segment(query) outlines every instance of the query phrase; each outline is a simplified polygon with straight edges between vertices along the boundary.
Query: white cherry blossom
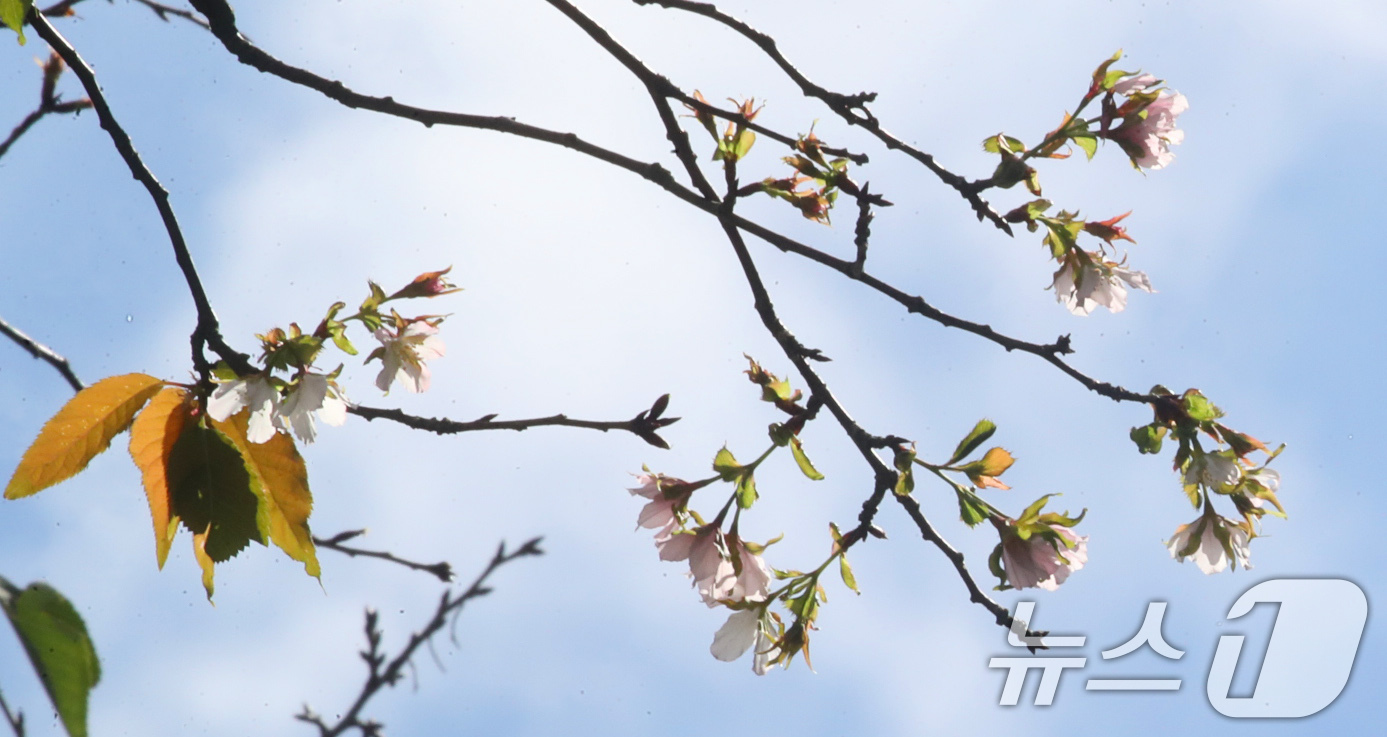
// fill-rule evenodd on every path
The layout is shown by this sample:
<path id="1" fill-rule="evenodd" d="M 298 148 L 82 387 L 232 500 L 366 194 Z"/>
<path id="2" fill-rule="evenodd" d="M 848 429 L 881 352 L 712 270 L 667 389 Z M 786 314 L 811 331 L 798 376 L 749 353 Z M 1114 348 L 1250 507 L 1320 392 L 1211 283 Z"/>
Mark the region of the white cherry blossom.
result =
<path id="1" fill-rule="evenodd" d="M 430 372 L 426 362 L 444 356 L 446 348 L 443 342 L 436 336 L 438 328 L 421 319 L 410 323 L 398 333 L 385 327 L 378 328 L 374 334 L 384 348 L 381 358 L 383 366 L 376 380 L 376 386 L 387 394 L 393 382 L 399 381 L 406 390 L 415 393 L 426 391 L 430 384 Z"/>
<path id="2" fill-rule="evenodd" d="M 280 400 L 278 391 L 265 376 L 258 375 L 250 376 L 220 383 L 210 396 L 207 403 L 207 412 L 212 419 L 221 422 L 249 407 L 250 411 L 247 426 L 247 440 L 257 444 L 266 442 L 275 434 L 279 419 Z"/>

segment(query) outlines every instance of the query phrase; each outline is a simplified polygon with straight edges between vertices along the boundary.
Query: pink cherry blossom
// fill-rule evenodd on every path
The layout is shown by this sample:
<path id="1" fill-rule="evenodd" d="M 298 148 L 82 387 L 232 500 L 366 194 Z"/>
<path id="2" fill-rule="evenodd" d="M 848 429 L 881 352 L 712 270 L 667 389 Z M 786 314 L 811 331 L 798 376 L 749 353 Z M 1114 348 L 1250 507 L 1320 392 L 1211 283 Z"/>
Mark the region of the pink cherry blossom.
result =
<path id="1" fill-rule="evenodd" d="M 426 361 L 442 357 L 445 353 L 445 345 L 436 335 L 439 328 L 422 319 L 410 323 L 398 334 L 384 326 L 375 331 L 375 337 L 382 343 L 384 350 L 381 358 L 383 365 L 375 384 L 387 394 L 392 383 L 398 380 L 409 392 L 416 393 L 427 391 L 430 383 L 430 372 Z"/>
<path id="2" fill-rule="evenodd" d="M 1152 74 L 1140 74 L 1122 78 L 1113 84 L 1111 91 L 1116 94 L 1129 95 L 1135 92 L 1139 92 L 1148 87 L 1158 83 L 1158 81 Z"/>
<path id="3" fill-rule="evenodd" d="M 1176 118 L 1188 109 L 1188 100 L 1180 93 L 1161 89 L 1159 96 L 1141 110 L 1124 118 L 1123 124 L 1105 135 L 1120 144 L 1136 166 L 1155 170 L 1163 168 L 1173 162 L 1175 155 L 1169 151 L 1169 146 L 1181 144 L 1185 133 L 1176 128 Z"/>
<path id="4" fill-rule="evenodd" d="M 1052 526 L 1052 530 L 1072 547 L 1046 539 L 1044 535 L 1034 534 L 1024 540 L 1010 530 L 1003 533 L 1002 552 L 1003 567 L 1011 586 L 1018 589 L 1035 587 L 1047 590 L 1056 590 L 1072 572 L 1081 569 L 1087 561 L 1087 536 L 1079 536 L 1064 526 Z"/>
<path id="5" fill-rule="evenodd" d="M 736 577 L 728 598 L 737 601 L 764 599 L 769 593 L 769 586 L 772 579 L 772 572 L 761 556 L 753 552 L 739 539 L 735 539 L 731 551 L 737 556 L 740 563 L 741 573 Z"/>

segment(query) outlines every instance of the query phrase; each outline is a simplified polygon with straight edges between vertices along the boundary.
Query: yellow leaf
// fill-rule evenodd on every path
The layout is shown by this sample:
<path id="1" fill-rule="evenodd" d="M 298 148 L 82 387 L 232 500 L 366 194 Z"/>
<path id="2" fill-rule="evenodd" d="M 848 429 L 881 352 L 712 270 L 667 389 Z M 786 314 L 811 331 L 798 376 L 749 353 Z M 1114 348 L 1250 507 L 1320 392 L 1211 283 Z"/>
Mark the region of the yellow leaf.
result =
<path id="1" fill-rule="evenodd" d="M 1014 458 L 1005 450 L 999 447 L 994 447 L 988 451 L 981 460 L 981 474 L 988 476 L 999 476 L 1009 468 L 1014 462 Z"/>
<path id="2" fill-rule="evenodd" d="M 211 529 L 210 522 L 207 529 L 200 533 L 194 533 L 192 537 L 195 557 L 202 571 L 202 580 L 209 602 L 211 602 L 213 594 L 214 562 L 206 550 L 206 545 Z"/>
<path id="3" fill-rule="evenodd" d="M 114 436 L 127 429 L 144 403 L 164 385 L 160 379 L 138 373 L 107 378 L 81 391 L 44 425 L 37 438 L 25 453 L 5 491 L 4 498 L 13 499 L 27 496 L 65 480 L 80 472 L 93 458 L 107 448 Z"/>
<path id="4" fill-rule="evenodd" d="M 222 422 L 213 421 L 213 426 L 229 439 L 240 453 L 261 500 L 258 516 L 262 532 L 293 559 L 302 563 L 310 576 L 319 577 L 320 569 L 307 520 L 312 510 L 312 499 L 308 484 L 306 467 L 291 437 L 277 432 L 265 443 L 252 443 L 247 440 L 248 413 L 239 413 Z"/>
<path id="5" fill-rule="evenodd" d="M 171 385 L 156 394 L 145 410 L 136 417 L 131 427 L 130 453 L 136 465 L 142 471 L 142 480 L 148 499 L 154 527 L 157 563 L 161 569 L 164 564 L 177 527 L 177 520 L 172 517 L 170 481 L 168 477 L 169 458 L 188 418 L 188 391 Z"/>

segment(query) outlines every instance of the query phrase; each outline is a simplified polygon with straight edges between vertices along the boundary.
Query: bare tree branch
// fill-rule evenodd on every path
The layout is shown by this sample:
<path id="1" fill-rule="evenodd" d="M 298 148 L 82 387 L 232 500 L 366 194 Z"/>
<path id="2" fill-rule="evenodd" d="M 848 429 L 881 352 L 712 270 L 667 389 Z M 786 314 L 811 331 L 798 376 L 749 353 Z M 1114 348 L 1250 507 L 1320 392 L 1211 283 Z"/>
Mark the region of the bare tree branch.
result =
<path id="1" fill-rule="evenodd" d="M 415 570 L 427 572 L 435 576 L 445 583 L 451 583 L 454 575 L 450 564 L 445 561 L 432 564 L 424 564 L 398 557 L 387 551 L 375 551 L 351 547 L 341 544 L 346 541 L 365 534 L 368 530 L 358 529 L 341 532 L 328 538 L 312 537 L 313 543 L 318 547 L 336 551 L 352 557 L 370 557 L 388 561 Z"/>
<path id="2" fill-rule="evenodd" d="M 0 318 L 0 333 L 9 338 L 31 354 L 34 358 L 45 361 L 58 371 L 75 391 L 81 391 L 85 386 L 75 374 L 66 358 L 58 354 L 50 348 L 38 342 Z"/>
<path id="3" fill-rule="evenodd" d="M 718 215 L 718 196 L 701 196 L 676 182 L 670 172 L 658 163 L 640 161 L 586 141 L 575 134 L 554 131 L 522 123 L 510 117 L 475 115 L 427 109 L 398 103 L 391 96 L 375 97 L 355 92 L 342 84 L 280 61 L 247 41 L 235 26 L 235 18 L 223 0 L 189 0 L 210 21 L 214 35 L 245 65 L 317 91 L 350 108 L 368 110 L 429 125 L 446 125 L 489 130 L 562 146 L 627 170 L 663 188 L 681 200 L 712 215 Z M 853 262 L 839 259 L 738 215 L 732 215 L 738 227 L 779 248 L 827 266 L 887 296 L 913 312 L 944 325 L 980 335 L 1010 351 L 1021 351 L 1041 357 L 1091 390 L 1115 400 L 1148 403 L 1154 398 L 1088 377 L 1059 358 L 1073 352 L 1067 335 L 1050 344 L 1040 344 L 1009 337 L 983 324 L 957 318 L 930 305 L 920 296 L 912 295 L 862 271 Z M 653 73 L 622 48 L 625 58 L 636 66 L 632 73 L 660 87 L 674 88 L 665 78 Z M 681 159 L 692 154 L 680 151 L 684 147 L 674 142 Z"/>
<path id="4" fill-rule="evenodd" d="M 220 334 L 218 321 L 194 265 L 190 251 L 171 205 L 169 195 L 140 157 L 128 135 L 116 120 L 92 70 L 72 46 L 52 25 L 43 13 L 30 12 L 27 20 L 40 36 L 48 43 L 80 80 L 97 114 L 102 128 L 106 130 L 119 154 L 136 180 L 140 182 L 154 201 L 174 251 L 176 260 L 192 295 L 199 320 L 191 338 L 194 367 L 204 375 L 208 367 L 201 346 L 207 345 L 239 373 L 250 373 L 252 369 L 247 356 L 236 351 L 227 344 Z"/>
<path id="5" fill-rule="evenodd" d="M 625 421 L 592 421 L 569 418 L 563 413 L 541 418 L 517 420 L 494 420 L 498 415 L 490 414 L 469 422 L 463 422 L 442 418 L 425 418 L 408 414 L 398 409 L 385 409 L 361 406 L 350 407 L 348 411 L 369 420 L 382 419 L 391 420 L 415 429 L 424 430 L 442 435 L 485 430 L 504 430 L 523 431 L 533 427 L 550 426 L 563 426 L 606 431 L 615 430 L 629 432 L 636 435 L 651 445 L 665 449 L 669 448 L 668 443 L 655 432 L 681 419 L 661 417 L 668 404 L 670 395 L 663 395 L 648 409 Z"/>
<path id="6" fill-rule="evenodd" d="M 190 11 L 156 2 L 152 0 L 132 0 L 135 2 L 148 8 L 163 21 L 169 22 L 171 16 L 180 18 L 206 29 L 208 28 L 207 22 Z M 74 14 L 73 7 L 85 0 L 63 0 L 41 11 L 43 15 L 51 17 L 65 17 Z"/>
<path id="7" fill-rule="evenodd" d="M 24 718 L 23 714 L 17 710 L 12 712 L 3 697 L 3 692 L 0 692 L 0 712 L 5 718 L 15 737 L 25 737 Z"/>
<path id="8" fill-rule="evenodd" d="M 449 588 L 444 591 L 432 617 L 422 629 L 410 635 L 409 641 L 395 656 L 387 661 L 387 656 L 381 649 L 381 633 L 378 626 L 378 616 L 374 610 L 366 610 L 365 629 L 368 647 L 360 653 L 367 665 L 368 675 L 356 699 L 343 715 L 333 724 L 329 725 L 325 719 L 306 706 L 296 719 L 317 726 L 320 737 L 335 737 L 355 728 L 365 737 L 379 735 L 382 725 L 371 720 L 363 720 L 360 715 L 367 702 L 384 686 L 394 686 L 403 676 L 403 671 L 420 646 L 428 642 L 447 625 L 450 617 L 457 615 L 468 601 L 488 594 L 491 590 L 484 585 L 489 576 L 499 568 L 519 558 L 544 554 L 539 547 L 540 537 L 527 542 L 514 552 L 507 552 L 503 542 L 490 562 L 467 589 L 456 595 Z"/>
<path id="9" fill-rule="evenodd" d="M 15 142 L 42 118 L 50 114 L 74 114 L 91 106 L 91 102 L 86 99 L 64 102 L 56 92 L 56 84 L 64 69 L 63 61 L 56 53 L 52 53 L 47 61 L 40 64 L 41 73 L 40 100 L 38 106 L 23 119 L 0 144 L 0 157 L 4 156 Z"/>
<path id="10" fill-rule="evenodd" d="M 1011 226 L 978 194 L 978 190 L 964 178 L 951 172 L 938 164 L 933 156 L 902 141 L 881 127 L 880 122 L 866 106 L 876 98 L 876 93 L 860 93 L 849 95 L 832 92 L 812 82 L 781 54 L 774 39 L 743 22 L 720 11 L 713 4 L 683 0 L 633 0 L 640 5 L 657 4 L 664 7 L 682 10 L 709 18 L 725 25 L 749 39 L 771 58 L 801 89 L 804 95 L 818 99 L 851 125 L 860 126 L 871 133 L 890 149 L 900 150 L 923 165 L 968 201 L 980 221 L 986 219 L 1011 236 Z"/>

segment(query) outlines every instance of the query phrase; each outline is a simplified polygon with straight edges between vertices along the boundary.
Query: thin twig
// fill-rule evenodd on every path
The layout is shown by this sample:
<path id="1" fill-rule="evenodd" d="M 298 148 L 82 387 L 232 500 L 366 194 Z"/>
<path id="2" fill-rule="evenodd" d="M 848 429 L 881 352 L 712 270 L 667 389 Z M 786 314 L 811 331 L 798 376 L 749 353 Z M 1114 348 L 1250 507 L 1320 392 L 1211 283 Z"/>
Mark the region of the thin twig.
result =
<path id="1" fill-rule="evenodd" d="M 75 391 L 80 391 L 86 387 L 75 374 L 66 358 L 58 354 L 50 348 L 38 342 L 0 318 L 0 333 L 9 338 L 31 354 L 34 358 L 45 361 L 58 371 Z"/>
<path id="2" fill-rule="evenodd" d="M 208 30 L 207 22 L 190 11 L 156 2 L 152 0 L 135 0 L 133 1 L 144 6 L 149 9 L 163 21 L 169 22 L 170 16 L 181 18 Z M 63 0 L 41 11 L 43 15 L 51 17 L 64 17 L 74 14 L 71 8 L 84 0 Z"/>
<path id="3" fill-rule="evenodd" d="M 420 631 L 411 634 L 408 643 L 388 662 L 380 647 L 381 639 L 377 614 L 369 609 L 366 613 L 367 650 L 360 652 L 367 665 L 368 675 L 357 697 L 345 713 L 332 725 L 306 706 L 295 718 L 318 727 L 320 737 L 335 737 L 350 729 L 357 729 L 364 735 L 378 735 L 382 725 L 374 721 L 361 719 L 360 714 L 367 703 L 382 687 L 395 685 L 403 676 L 403 670 L 411 661 L 419 647 L 430 640 L 448 624 L 449 618 L 459 612 L 468 601 L 489 594 L 491 590 L 484 585 L 488 577 L 499 568 L 521 557 L 542 555 L 543 551 L 539 548 L 540 537 L 529 541 L 515 551 L 508 553 L 502 543 L 486 567 L 465 591 L 455 596 L 450 589 L 444 591 L 431 619 Z"/>
<path id="4" fill-rule="evenodd" d="M 91 106 L 90 100 L 63 101 L 56 91 L 56 84 L 64 69 L 63 61 L 56 53 L 52 53 L 47 61 L 40 64 L 41 73 L 40 98 L 38 106 L 32 111 L 14 128 L 6 139 L 0 143 L 0 157 L 3 157 L 15 142 L 44 117 L 51 114 L 74 114 Z"/>
<path id="5" fill-rule="evenodd" d="M 0 690 L 0 711 L 16 737 L 25 737 L 24 718 L 23 713 L 17 710 L 12 712 L 3 697 L 3 692 Z"/>
<path id="6" fill-rule="evenodd" d="M 424 564 L 398 557 L 387 551 L 376 551 L 351 547 L 341 544 L 346 541 L 365 534 L 368 530 L 358 529 L 339 533 L 328 538 L 312 537 L 313 543 L 318 547 L 336 551 L 352 557 L 370 557 L 388 561 L 415 570 L 419 570 L 432 574 L 445 583 L 450 583 L 453 579 L 451 564 L 445 561 L 432 564 Z"/>
<path id="7" fill-rule="evenodd" d="M 625 421 L 592 421 L 569 418 L 563 413 L 540 418 L 516 420 L 496 420 L 497 415 L 490 414 L 469 422 L 456 421 L 444 418 L 426 418 L 408 414 L 398 409 L 385 409 L 361 406 L 350 407 L 348 411 L 369 420 L 386 419 L 417 429 L 442 435 L 485 430 L 503 430 L 522 431 L 541 426 L 562 426 L 598 430 L 604 432 L 615 430 L 629 432 L 636 435 L 651 445 L 665 449 L 671 447 L 656 431 L 677 421 L 681 418 L 663 418 L 662 414 L 668 405 L 670 395 L 663 395 L 648 409 Z"/>
<path id="8" fill-rule="evenodd" d="M 1005 628 L 1011 628 L 1013 621 L 1013 617 L 1010 611 L 987 595 L 970 574 L 966 566 L 964 555 L 940 536 L 924 515 L 918 502 L 912 495 L 893 495 L 905 510 L 919 530 L 923 539 L 935 545 L 955 567 L 969 592 L 970 600 L 982 606 L 994 615 L 997 624 Z M 1027 636 L 1041 634 L 1027 630 Z"/>
<path id="9" fill-rule="evenodd" d="M 519 122 L 510 117 L 473 115 L 414 107 L 396 102 L 391 96 L 375 97 L 355 92 L 342 84 L 280 61 L 247 41 L 238 31 L 229 9 L 219 14 L 214 8 L 226 5 L 222 0 L 190 0 L 201 12 L 208 15 L 214 34 L 243 64 L 316 91 L 350 108 L 368 110 L 421 123 L 426 126 L 445 125 L 489 130 L 562 146 L 632 172 L 664 189 L 677 198 L 709 214 L 718 215 L 718 199 L 702 196 L 675 181 L 670 172 L 658 163 L 641 161 L 593 144 L 572 133 L 558 132 Z M 952 316 L 928 304 L 922 297 L 911 295 L 855 268 L 854 262 L 839 259 L 738 215 L 733 215 L 737 226 L 781 249 L 809 259 L 843 273 L 902 304 L 908 310 L 945 325 L 979 335 L 1011 351 L 1021 351 L 1040 356 L 1093 391 L 1116 400 L 1149 403 L 1152 397 L 1090 378 L 1067 364 L 1060 356 L 1072 353 L 1067 335 L 1048 345 L 1007 337 L 988 326 Z M 668 84 L 667 80 L 651 73 L 652 84 Z"/>
<path id="10" fill-rule="evenodd" d="M 876 99 L 876 93 L 861 93 L 846 95 L 830 91 L 812 82 L 781 54 L 774 39 L 738 19 L 724 13 L 711 4 L 686 0 L 633 0 L 640 5 L 656 4 L 666 8 L 682 10 L 712 19 L 732 29 L 750 40 L 778 65 L 800 88 L 804 95 L 818 99 L 851 125 L 860 126 L 871 133 L 890 149 L 899 150 L 919 162 L 968 201 L 980 221 L 986 219 L 1011 236 L 1012 228 L 990 205 L 966 179 L 939 165 L 932 155 L 906 143 L 884 129 L 877 118 L 865 106 Z"/>
<path id="11" fill-rule="evenodd" d="M 117 121 L 92 70 L 73 47 L 52 25 L 42 13 L 30 12 L 27 21 L 73 71 L 81 82 L 96 112 L 102 127 L 107 131 L 116 149 L 136 180 L 142 184 L 154 202 L 169 238 L 177 261 L 194 301 L 198 317 L 197 325 L 192 335 L 193 363 L 200 373 L 205 373 L 208 367 L 201 349 L 205 344 L 241 374 L 254 372 L 246 356 L 232 349 L 221 336 L 218 321 L 193 263 L 192 257 L 170 202 L 169 194 L 142 160 L 128 135 Z"/>

